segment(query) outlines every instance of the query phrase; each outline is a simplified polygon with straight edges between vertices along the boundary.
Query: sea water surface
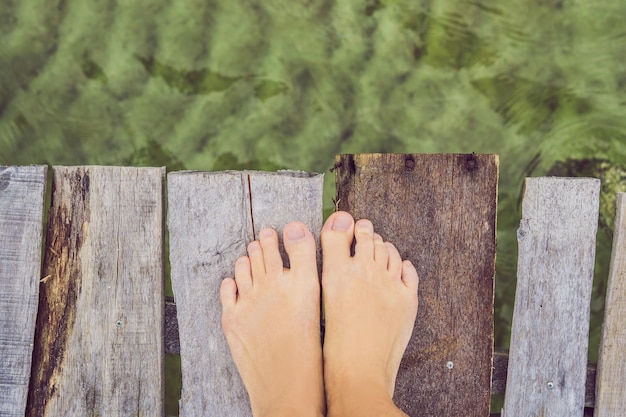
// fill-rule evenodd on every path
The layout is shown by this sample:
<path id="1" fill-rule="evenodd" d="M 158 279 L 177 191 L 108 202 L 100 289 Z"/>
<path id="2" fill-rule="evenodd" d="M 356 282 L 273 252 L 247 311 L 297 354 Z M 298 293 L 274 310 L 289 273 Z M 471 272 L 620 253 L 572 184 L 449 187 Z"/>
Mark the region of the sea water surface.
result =
<path id="1" fill-rule="evenodd" d="M 508 346 L 515 282 L 516 250 L 515 229 L 519 223 L 521 190 L 524 176 L 550 175 L 597 176 L 603 180 L 597 264 L 593 298 L 590 359 L 595 360 L 610 252 L 615 191 L 626 191 L 626 2 L 619 0 L 341 0 L 46 0 L 2 0 L 0 7 L 0 164 L 99 164 L 166 165 L 169 170 L 288 169 L 328 172 L 337 153 L 418 152 L 500 153 L 500 177 L 496 295 L 496 346 Z M 176 414 L 176 370 L 168 371 L 168 414 Z M 328 174 L 325 185 L 325 213 L 331 212 L 334 181 Z"/>

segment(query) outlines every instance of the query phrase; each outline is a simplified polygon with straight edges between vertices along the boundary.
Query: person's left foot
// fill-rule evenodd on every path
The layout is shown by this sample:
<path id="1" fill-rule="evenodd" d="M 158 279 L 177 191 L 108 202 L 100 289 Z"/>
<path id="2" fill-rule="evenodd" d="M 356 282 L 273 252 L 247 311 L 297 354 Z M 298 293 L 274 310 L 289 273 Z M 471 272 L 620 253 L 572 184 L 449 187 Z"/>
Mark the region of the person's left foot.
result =
<path id="1" fill-rule="evenodd" d="M 285 249 L 288 254 L 291 268 L 284 268 L 278 245 L 277 233 L 271 229 L 262 230 L 258 240 L 248 244 L 248 256 L 239 257 L 235 265 L 235 278 L 226 278 L 222 283 L 220 293 L 222 305 L 222 326 L 232 354 L 250 398 L 254 417 L 305 416 L 321 416 L 325 414 L 322 350 L 320 336 L 320 287 L 317 269 L 315 239 L 305 225 L 296 222 L 286 225 L 283 233 Z"/>

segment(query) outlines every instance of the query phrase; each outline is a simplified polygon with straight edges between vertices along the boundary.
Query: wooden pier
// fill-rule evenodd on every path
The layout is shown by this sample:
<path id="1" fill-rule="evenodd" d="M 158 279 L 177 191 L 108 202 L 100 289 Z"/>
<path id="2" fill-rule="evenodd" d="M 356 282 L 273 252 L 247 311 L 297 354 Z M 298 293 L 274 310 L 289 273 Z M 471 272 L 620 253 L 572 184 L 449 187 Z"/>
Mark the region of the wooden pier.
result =
<path id="1" fill-rule="evenodd" d="M 233 274 L 234 261 L 263 227 L 281 228 L 294 219 L 307 224 L 318 240 L 322 222 L 322 175 L 288 171 L 274 173 L 245 171 L 165 173 L 165 168 L 106 167 L 94 166 L 64 167 L 0 167 L 0 417 L 97 416 L 164 416 L 164 353 L 180 354 L 183 374 L 180 416 L 251 416 L 248 399 L 221 330 L 220 280 Z M 594 268 L 600 180 L 587 178 L 527 178 L 518 235 L 519 250 L 517 290 L 510 353 L 493 349 L 493 297 L 495 274 L 498 157 L 494 155 L 359 154 L 338 156 L 334 168 L 337 184 L 336 208 L 371 220 L 379 233 L 397 246 L 403 258 L 412 260 L 420 276 L 420 305 L 413 335 L 401 364 L 394 401 L 411 417 L 488 417 L 491 393 L 505 394 L 504 417 L 619 417 L 626 411 L 626 363 L 623 359 L 626 341 L 626 194 L 618 194 L 612 259 L 599 364 L 587 364 L 590 299 Z M 175 300 L 165 300 L 163 287 L 168 264 Z M 51 196 L 49 207 L 45 204 L 47 191 Z"/>

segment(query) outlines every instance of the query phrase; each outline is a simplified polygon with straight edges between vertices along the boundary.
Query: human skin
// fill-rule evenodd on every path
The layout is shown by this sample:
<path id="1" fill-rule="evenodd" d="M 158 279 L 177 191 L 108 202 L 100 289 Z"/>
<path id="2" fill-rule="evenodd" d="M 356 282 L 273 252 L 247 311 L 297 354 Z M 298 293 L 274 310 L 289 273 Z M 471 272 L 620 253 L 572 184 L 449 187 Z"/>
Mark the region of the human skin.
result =
<path id="1" fill-rule="evenodd" d="M 323 259 L 322 285 L 324 296 L 326 328 L 323 350 L 320 341 L 320 283 L 317 271 L 315 241 L 310 231 L 301 223 L 290 223 L 284 229 L 283 238 L 291 269 L 284 268 L 278 247 L 278 237 L 273 229 L 265 229 L 259 233 L 259 240 L 248 244 L 248 255 L 238 259 L 235 265 L 235 277 L 225 279 L 221 285 L 222 323 L 232 354 L 250 398 L 253 415 L 257 417 L 303 416 L 406 416 L 392 402 L 395 381 L 401 358 L 410 338 L 417 311 L 418 275 L 410 261 L 403 261 L 395 247 L 373 231 L 372 223 L 364 219 L 355 223 L 349 213 L 337 212 L 330 216 L 321 232 Z M 354 238 L 356 242 L 354 257 L 349 252 Z"/>

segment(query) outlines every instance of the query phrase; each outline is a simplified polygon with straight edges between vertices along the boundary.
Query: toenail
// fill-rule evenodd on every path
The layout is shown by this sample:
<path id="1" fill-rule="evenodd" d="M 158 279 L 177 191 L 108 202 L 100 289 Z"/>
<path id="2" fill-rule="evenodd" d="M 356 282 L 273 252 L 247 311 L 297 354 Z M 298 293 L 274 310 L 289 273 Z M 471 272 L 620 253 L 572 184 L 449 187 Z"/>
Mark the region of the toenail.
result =
<path id="1" fill-rule="evenodd" d="M 368 232 L 372 231 L 373 228 L 370 222 L 366 220 L 362 220 L 364 221 L 359 221 L 356 226 L 357 229 L 361 231 L 368 231 Z"/>
<path id="2" fill-rule="evenodd" d="M 262 230 L 261 231 L 259 235 L 261 237 L 268 238 L 272 236 L 273 234 L 271 229 L 267 228 Z"/>
<path id="3" fill-rule="evenodd" d="M 332 227 L 333 230 L 345 231 L 349 230 L 350 226 L 351 226 L 352 220 L 349 216 L 345 215 L 339 215 L 334 221 Z"/>
<path id="4" fill-rule="evenodd" d="M 288 240 L 293 241 L 297 241 L 303 239 L 305 236 L 305 231 L 304 229 L 301 225 L 295 224 L 291 225 L 288 225 L 285 229 L 285 235 Z"/>

